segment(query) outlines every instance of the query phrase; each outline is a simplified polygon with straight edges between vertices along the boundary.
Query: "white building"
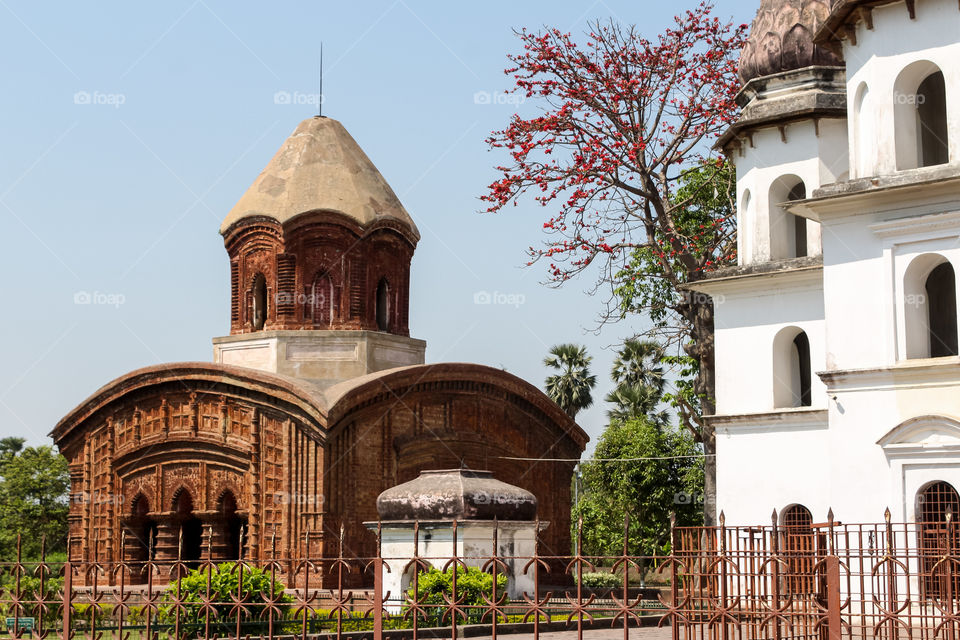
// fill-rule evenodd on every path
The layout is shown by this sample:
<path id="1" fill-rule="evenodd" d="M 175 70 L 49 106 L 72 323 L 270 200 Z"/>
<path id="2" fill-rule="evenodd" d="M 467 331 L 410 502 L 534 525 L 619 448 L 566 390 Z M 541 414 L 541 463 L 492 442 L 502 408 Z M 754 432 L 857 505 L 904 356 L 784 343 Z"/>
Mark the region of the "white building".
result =
<path id="1" fill-rule="evenodd" d="M 741 63 L 743 116 L 720 141 L 737 168 L 739 263 L 695 287 L 713 297 L 716 309 L 716 415 L 710 418 L 717 432 L 717 504 L 729 524 L 767 524 L 774 507 L 788 521 L 824 522 L 829 507 L 843 523 L 880 521 L 887 506 L 896 522 L 941 518 L 947 503 L 960 513 L 960 360 L 958 356 L 956 271 L 960 266 L 960 8 L 956 0 L 838 1 L 763 0 Z"/>

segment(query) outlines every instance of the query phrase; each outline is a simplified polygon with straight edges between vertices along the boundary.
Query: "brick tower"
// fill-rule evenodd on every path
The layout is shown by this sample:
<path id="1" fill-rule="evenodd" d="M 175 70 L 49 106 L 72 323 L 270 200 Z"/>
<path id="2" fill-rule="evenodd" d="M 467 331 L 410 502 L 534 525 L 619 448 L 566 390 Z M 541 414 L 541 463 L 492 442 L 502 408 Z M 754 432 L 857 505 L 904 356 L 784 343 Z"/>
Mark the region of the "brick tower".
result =
<path id="1" fill-rule="evenodd" d="M 214 339 L 214 362 L 236 365 L 307 379 L 325 386 L 386 369 L 423 363 L 426 343 L 409 337 L 408 314 L 410 263 L 420 236 L 415 224 L 379 171 L 341 124 L 331 118 L 315 117 L 302 121 L 224 220 L 220 230 L 231 261 L 231 335 Z"/>

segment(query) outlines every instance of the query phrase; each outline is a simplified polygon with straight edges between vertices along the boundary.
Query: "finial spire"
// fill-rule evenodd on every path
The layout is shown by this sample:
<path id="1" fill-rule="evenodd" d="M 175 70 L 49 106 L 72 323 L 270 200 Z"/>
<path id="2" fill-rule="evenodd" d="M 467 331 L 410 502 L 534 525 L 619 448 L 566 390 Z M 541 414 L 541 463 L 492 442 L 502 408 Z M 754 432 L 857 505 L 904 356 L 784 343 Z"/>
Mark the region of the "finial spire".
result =
<path id="1" fill-rule="evenodd" d="M 322 112 L 324 98 L 323 91 L 323 43 L 321 40 L 320 47 L 319 76 L 319 89 L 318 112 L 318 117 L 323 117 Z"/>

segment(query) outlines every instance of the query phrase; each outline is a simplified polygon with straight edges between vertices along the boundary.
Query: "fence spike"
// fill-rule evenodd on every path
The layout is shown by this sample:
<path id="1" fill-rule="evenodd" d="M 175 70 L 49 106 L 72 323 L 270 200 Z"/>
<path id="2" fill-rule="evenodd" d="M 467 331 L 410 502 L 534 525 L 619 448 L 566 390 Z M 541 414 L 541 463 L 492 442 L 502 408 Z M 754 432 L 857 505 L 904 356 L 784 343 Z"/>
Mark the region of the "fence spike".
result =
<path id="1" fill-rule="evenodd" d="M 719 524 L 721 527 L 725 526 L 725 513 L 722 509 L 721 511 L 718 520 Z"/>
<path id="2" fill-rule="evenodd" d="M 777 508 L 774 508 L 771 515 L 771 520 L 772 526 L 776 527 L 778 523 L 778 513 L 776 509 Z"/>
<path id="3" fill-rule="evenodd" d="M 885 523 L 889 524 L 891 521 L 891 512 L 889 508 L 890 507 L 887 507 L 884 512 L 884 517 Z"/>
<path id="4" fill-rule="evenodd" d="M 834 513 L 832 509 L 832 507 L 830 507 L 829 509 L 828 507 L 827 520 L 831 527 L 832 526 L 834 522 L 835 518 Z"/>

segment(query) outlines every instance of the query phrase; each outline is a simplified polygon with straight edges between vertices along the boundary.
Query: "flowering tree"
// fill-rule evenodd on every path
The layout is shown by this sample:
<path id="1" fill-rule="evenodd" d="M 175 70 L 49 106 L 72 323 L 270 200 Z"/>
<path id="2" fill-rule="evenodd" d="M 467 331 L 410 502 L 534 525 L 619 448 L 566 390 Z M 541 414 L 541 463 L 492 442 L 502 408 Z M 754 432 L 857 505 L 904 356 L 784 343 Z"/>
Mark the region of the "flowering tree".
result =
<path id="1" fill-rule="evenodd" d="M 483 197 L 492 213 L 529 194 L 551 213 L 543 225 L 548 238 L 541 247 L 530 247 L 530 263 L 546 261 L 550 281 L 557 286 L 592 267 L 598 275 L 597 289 L 608 286 L 610 294 L 603 319 L 613 319 L 642 306 L 654 316 L 654 330 L 663 343 L 682 346 L 675 359 L 692 380 L 689 389 L 671 395 L 685 426 L 691 430 L 708 455 L 713 453 L 713 433 L 699 416 L 712 410 L 713 312 L 709 299 L 683 293 L 686 284 L 735 259 L 732 201 L 718 211 L 702 206 L 730 194 L 730 173 L 725 163 L 714 155 L 711 143 L 736 118 L 737 61 L 747 27 L 714 18 L 709 2 L 675 17 L 675 24 L 653 41 L 642 37 L 635 28 L 611 23 L 593 25 L 583 47 L 561 30 L 519 31 L 524 51 L 510 56 L 514 90 L 544 107 L 535 117 L 513 116 L 505 129 L 492 132 L 488 144 L 509 153 L 511 163 L 497 168 L 502 174 Z M 713 457 L 706 456 L 705 519 L 712 522 Z"/>

